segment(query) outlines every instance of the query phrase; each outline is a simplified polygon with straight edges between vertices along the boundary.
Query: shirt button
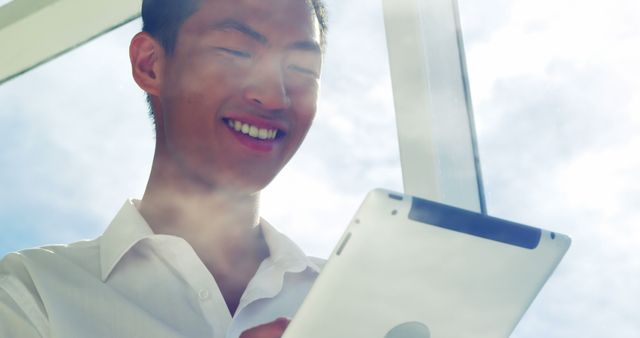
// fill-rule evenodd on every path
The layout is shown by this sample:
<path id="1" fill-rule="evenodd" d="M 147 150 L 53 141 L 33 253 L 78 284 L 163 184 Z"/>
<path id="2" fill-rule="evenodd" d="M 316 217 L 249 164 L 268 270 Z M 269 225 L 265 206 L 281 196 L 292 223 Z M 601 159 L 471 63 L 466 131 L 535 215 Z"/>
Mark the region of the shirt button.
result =
<path id="1" fill-rule="evenodd" d="M 199 299 L 202 301 L 204 301 L 210 298 L 210 293 L 209 291 L 205 289 L 201 289 L 198 294 Z"/>

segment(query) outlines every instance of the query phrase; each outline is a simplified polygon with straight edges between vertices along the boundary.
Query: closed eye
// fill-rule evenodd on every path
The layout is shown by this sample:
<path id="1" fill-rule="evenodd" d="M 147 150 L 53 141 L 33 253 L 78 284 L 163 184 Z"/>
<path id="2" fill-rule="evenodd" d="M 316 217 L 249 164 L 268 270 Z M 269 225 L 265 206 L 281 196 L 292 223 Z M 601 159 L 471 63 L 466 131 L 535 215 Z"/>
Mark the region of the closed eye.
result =
<path id="1" fill-rule="evenodd" d="M 319 74 L 316 72 L 310 69 L 294 65 L 290 65 L 288 68 L 293 71 L 304 74 L 305 75 L 311 76 L 315 78 L 319 78 Z"/>
<path id="2" fill-rule="evenodd" d="M 222 52 L 230 55 L 236 57 L 247 58 L 251 58 L 251 54 L 250 53 L 238 50 L 221 47 L 217 47 L 216 49 Z"/>

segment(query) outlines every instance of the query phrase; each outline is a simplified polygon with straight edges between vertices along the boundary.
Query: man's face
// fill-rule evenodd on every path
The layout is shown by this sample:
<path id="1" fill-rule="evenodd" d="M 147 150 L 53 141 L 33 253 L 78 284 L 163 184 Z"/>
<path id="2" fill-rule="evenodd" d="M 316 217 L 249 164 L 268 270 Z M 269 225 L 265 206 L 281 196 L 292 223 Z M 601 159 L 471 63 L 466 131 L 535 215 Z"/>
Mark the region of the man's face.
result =
<path id="1" fill-rule="evenodd" d="M 167 59 L 159 97 L 160 108 L 158 128 L 163 128 L 158 134 L 171 159 L 176 162 L 182 173 L 207 186 L 238 192 L 255 192 L 267 185 L 297 150 L 304 138 L 315 116 L 321 66 L 320 39 L 319 26 L 312 7 L 303 0 L 203 0 L 198 11 L 185 21 L 179 32 L 175 52 Z"/>

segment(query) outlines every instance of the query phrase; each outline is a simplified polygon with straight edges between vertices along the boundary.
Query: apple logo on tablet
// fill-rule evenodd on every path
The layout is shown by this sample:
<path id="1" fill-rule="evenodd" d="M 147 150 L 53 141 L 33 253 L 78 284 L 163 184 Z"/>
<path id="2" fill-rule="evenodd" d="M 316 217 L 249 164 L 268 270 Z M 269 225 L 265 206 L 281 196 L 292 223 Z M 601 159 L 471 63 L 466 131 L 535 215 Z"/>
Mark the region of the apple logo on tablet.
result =
<path id="1" fill-rule="evenodd" d="M 419 322 L 406 322 L 398 325 L 394 327 L 386 334 L 384 338 L 430 338 L 431 336 L 429 328 L 425 325 Z"/>

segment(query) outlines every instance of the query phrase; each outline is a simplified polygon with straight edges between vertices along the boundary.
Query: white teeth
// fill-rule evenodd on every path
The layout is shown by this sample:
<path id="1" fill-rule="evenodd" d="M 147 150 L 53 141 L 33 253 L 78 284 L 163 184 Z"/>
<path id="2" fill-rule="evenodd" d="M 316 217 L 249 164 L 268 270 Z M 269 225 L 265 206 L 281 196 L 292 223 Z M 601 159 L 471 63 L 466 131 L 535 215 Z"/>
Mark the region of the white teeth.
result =
<path id="1" fill-rule="evenodd" d="M 268 136 L 268 131 L 265 129 L 260 129 L 259 132 L 258 137 L 261 139 L 266 139 Z"/>
<path id="2" fill-rule="evenodd" d="M 229 120 L 226 121 L 230 128 L 249 136 L 262 140 L 271 140 L 275 139 L 278 134 L 278 129 L 271 129 L 261 128 L 234 120 Z"/>

